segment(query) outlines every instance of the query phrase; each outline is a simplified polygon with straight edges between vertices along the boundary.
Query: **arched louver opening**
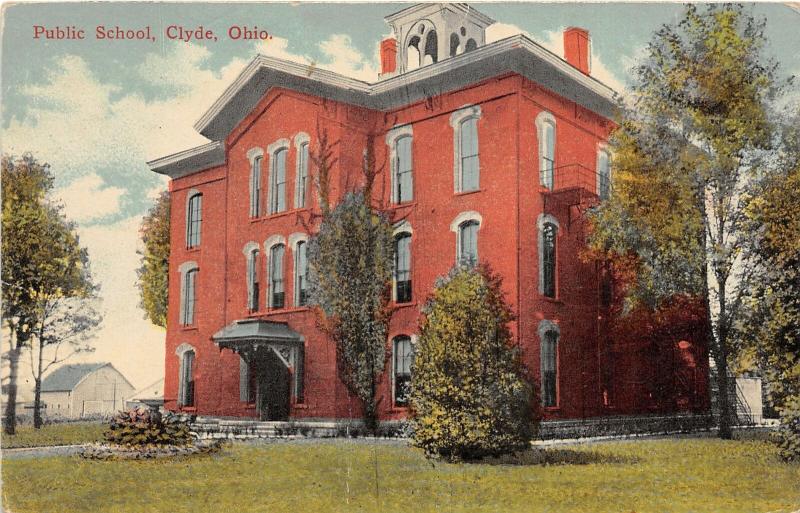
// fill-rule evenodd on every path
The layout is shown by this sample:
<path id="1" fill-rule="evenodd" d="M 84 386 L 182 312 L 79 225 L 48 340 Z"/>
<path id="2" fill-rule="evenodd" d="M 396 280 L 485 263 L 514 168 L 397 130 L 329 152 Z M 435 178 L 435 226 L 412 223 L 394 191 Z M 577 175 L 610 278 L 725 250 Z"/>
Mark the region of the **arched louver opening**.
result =
<path id="1" fill-rule="evenodd" d="M 475 40 L 471 38 L 467 41 L 467 42 L 465 46 L 465 52 L 468 52 L 476 49 L 477 48 L 477 44 Z"/>
<path id="2" fill-rule="evenodd" d="M 426 65 L 432 64 L 438 62 L 438 39 L 437 34 L 435 30 L 432 30 L 427 33 L 423 59 L 423 64 Z"/>
<path id="3" fill-rule="evenodd" d="M 455 33 L 452 33 L 450 37 L 450 56 L 452 57 L 457 55 L 460 42 L 459 36 Z"/>

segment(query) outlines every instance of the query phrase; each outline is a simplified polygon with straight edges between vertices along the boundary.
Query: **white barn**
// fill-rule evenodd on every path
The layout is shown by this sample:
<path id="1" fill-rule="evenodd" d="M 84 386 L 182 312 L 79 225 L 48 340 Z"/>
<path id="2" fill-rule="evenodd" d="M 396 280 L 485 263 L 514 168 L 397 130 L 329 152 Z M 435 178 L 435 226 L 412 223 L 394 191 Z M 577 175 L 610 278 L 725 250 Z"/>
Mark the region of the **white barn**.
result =
<path id="1" fill-rule="evenodd" d="M 79 418 L 100 415 L 111 415 L 124 408 L 126 400 L 130 398 L 134 392 L 134 387 L 111 363 L 91 363 L 89 364 L 71 364 L 60 367 L 45 377 L 42 383 L 41 399 L 44 406 L 43 413 L 49 417 Z"/>

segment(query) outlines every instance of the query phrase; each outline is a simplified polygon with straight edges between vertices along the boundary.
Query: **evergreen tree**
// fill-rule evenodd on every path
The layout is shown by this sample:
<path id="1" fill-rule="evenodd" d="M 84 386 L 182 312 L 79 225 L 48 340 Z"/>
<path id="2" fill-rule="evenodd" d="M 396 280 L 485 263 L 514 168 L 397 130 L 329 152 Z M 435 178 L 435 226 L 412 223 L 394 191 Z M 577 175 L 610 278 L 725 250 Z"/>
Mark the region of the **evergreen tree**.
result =
<path id="1" fill-rule="evenodd" d="M 535 395 L 525 376 L 517 351 L 512 345 L 512 336 L 507 324 L 514 318 L 511 309 L 505 302 L 501 288 L 501 280 L 485 266 L 479 268 L 457 267 L 438 281 L 424 308 L 412 367 L 411 406 L 413 410 L 414 444 L 424 449 L 429 456 L 460 460 L 507 453 L 527 448 L 535 428 L 534 415 Z"/>
<path id="2" fill-rule="evenodd" d="M 170 196 L 168 191 L 163 191 L 142 221 L 140 235 L 144 247 L 143 251 L 139 251 L 141 265 L 137 270 L 140 305 L 143 309 L 147 318 L 155 325 L 166 329 L 168 300 L 168 271 L 170 251 Z"/>

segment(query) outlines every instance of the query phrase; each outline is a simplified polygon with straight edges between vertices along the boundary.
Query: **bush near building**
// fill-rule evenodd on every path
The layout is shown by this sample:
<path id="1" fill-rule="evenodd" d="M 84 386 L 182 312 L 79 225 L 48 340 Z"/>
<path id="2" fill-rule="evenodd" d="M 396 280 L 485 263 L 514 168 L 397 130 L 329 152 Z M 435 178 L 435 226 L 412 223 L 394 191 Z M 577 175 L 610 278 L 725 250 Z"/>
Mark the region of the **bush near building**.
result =
<path id="1" fill-rule="evenodd" d="M 473 459 L 512 452 L 527 448 L 538 422 L 534 389 L 526 378 L 517 350 L 512 345 L 512 336 L 507 323 L 514 317 L 503 296 L 500 278 L 486 266 L 475 268 L 462 266 L 454 269 L 437 283 L 423 310 L 412 373 L 411 402 L 413 413 L 413 443 L 424 450 L 429 457 L 440 457 L 450 460 Z"/>

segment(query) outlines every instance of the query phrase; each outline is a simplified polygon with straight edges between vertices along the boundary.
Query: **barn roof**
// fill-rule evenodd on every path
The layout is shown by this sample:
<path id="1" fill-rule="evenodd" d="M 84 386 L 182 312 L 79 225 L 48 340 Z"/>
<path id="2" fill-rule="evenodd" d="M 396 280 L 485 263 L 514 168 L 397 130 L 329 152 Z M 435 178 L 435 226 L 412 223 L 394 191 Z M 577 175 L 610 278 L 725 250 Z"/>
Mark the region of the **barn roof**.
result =
<path id="1" fill-rule="evenodd" d="M 65 391 L 71 391 L 80 381 L 93 372 L 105 366 L 110 365 L 107 361 L 102 363 L 74 364 L 70 364 L 60 367 L 43 379 L 42 386 L 42 392 Z"/>

